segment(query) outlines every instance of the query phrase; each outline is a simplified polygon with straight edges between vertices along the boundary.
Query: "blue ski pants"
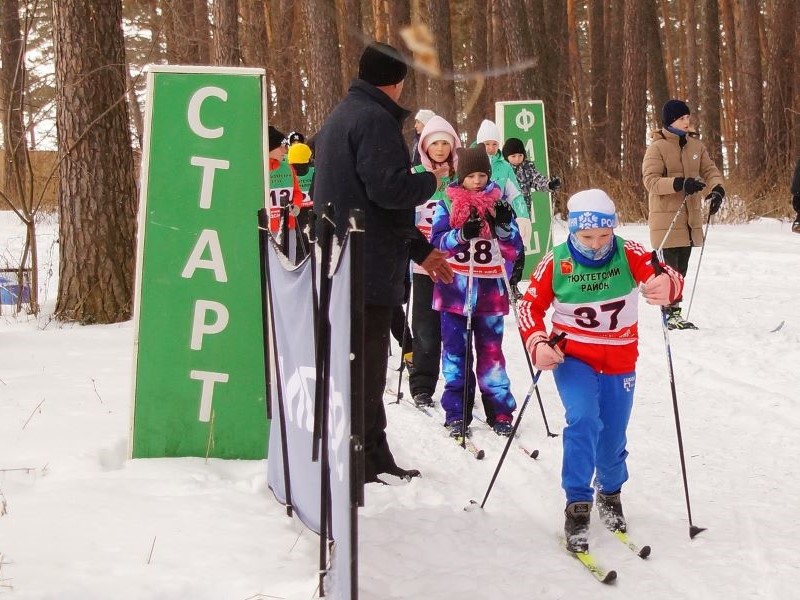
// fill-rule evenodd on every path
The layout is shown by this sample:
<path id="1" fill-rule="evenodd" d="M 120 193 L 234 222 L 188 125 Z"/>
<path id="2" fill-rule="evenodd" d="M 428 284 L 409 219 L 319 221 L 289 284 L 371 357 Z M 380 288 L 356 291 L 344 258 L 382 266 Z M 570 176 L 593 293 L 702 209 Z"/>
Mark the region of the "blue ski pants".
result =
<path id="1" fill-rule="evenodd" d="M 628 453 L 626 449 L 626 431 L 632 408 L 636 376 L 634 372 L 623 374 L 609 375 L 597 372 L 586 363 L 572 357 L 566 357 L 564 362 L 554 370 L 554 377 L 565 411 L 567 424 L 563 433 L 562 487 L 565 491 L 568 503 L 593 500 L 593 488 L 609 493 L 616 493 L 628 479 L 626 460 Z"/>

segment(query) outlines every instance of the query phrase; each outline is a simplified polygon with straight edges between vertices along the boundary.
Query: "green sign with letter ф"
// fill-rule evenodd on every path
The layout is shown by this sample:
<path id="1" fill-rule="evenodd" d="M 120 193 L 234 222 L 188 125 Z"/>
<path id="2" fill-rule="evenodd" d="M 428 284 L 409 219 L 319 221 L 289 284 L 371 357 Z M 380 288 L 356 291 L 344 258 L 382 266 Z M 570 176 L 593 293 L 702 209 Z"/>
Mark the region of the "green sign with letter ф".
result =
<path id="1" fill-rule="evenodd" d="M 132 458 L 199 456 L 233 459 L 265 459 L 268 439 L 257 213 L 266 203 L 264 70 L 210 67 L 152 66 L 148 68 L 147 111 L 142 157 L 135 306 L 134 391 L 131 444 Z"/>
<path id="2" fill-rule="evenodd" d="M 497 124 L 504 142 L 509 138 L 515 137 L 521 140 L 526 150 L 527 159 L 532 161 L 540 173 L 549 177 L 549 168 L 544 107 L 543 102 L 538 100 L 496 102 L 495 108 Z M 531 197 L 531 236 L 529 240 L 524 240 L 526 258 L 523 276 L 527 278 L 542 258 L 552 247 L 552 205 L 550 192 L 532 192 Z"/>

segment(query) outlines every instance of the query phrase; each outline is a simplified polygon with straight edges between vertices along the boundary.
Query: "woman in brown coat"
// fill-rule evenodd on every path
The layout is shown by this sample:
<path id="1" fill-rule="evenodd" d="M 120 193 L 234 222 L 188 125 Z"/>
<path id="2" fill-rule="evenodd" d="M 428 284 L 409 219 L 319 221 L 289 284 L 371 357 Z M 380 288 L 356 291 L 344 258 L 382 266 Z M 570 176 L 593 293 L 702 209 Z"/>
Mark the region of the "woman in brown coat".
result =
<path id="1" fill-rule="evenodd" d="M 649 196 L 649 214 L 648 219 L 652 247 L 663 248 L 664 262 L 686 276 L 692 247 L 703 245 L 703 218 L 700 191 L 704 189 L 711 191 L 705 198 L 710 201 L 709 211 L 711 216 L 718 211 L 725 194 L 722 184 L 722 176 L 703 145 L 695 136 L 690 133 L 689 107 L 681 100 L 669 100 L 662 109 L 663 128 L 653 133 L 642 164 L 643 182 Z M 681 318 L 680 298 L 666 308 L 669 312 L 668 325 L 670 329 L 696 329 L 695 325 Z"/>

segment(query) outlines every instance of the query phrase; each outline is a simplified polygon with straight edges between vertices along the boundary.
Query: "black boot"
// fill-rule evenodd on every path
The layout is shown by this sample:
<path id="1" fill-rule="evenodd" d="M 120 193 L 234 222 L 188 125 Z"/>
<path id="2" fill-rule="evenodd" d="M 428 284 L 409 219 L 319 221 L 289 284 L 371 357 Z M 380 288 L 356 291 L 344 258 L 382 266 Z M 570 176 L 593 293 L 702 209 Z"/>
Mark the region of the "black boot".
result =
<path id="1" fill-rule="evenodd" d="M 591 501 L 581 501 L 568 504 L 565 510 L 565 523 L 564 530 L 567 550 L 571 552 L 588 552 L 588 536 L 592 503 Z"/>
<path id="2" fill-rule="evenodd" d="M 606 494 L 597 492 L 595 501 L 601 520 L 606 528 L 613 532 L 626 532 L 626 521 L 623 513 L 620 496 L 620 492 L 612 494 Z"/>

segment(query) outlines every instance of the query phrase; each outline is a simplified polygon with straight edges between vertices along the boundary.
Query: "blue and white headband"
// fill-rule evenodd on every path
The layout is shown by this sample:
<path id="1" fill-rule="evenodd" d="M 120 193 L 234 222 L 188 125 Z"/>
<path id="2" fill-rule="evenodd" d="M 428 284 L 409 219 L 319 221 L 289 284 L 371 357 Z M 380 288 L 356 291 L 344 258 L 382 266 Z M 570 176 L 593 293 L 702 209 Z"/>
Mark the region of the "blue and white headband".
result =
<path id="1" fill-rule="evenodd" d="M 618 226 L 618 222 L 615 205 L 608 195 L 604 191 L 597 189 L 589 189 L 574 194 L 568 201 L 568 228 L 571 234 L 581 230 L 604 228 L 613 228 Z"/>

